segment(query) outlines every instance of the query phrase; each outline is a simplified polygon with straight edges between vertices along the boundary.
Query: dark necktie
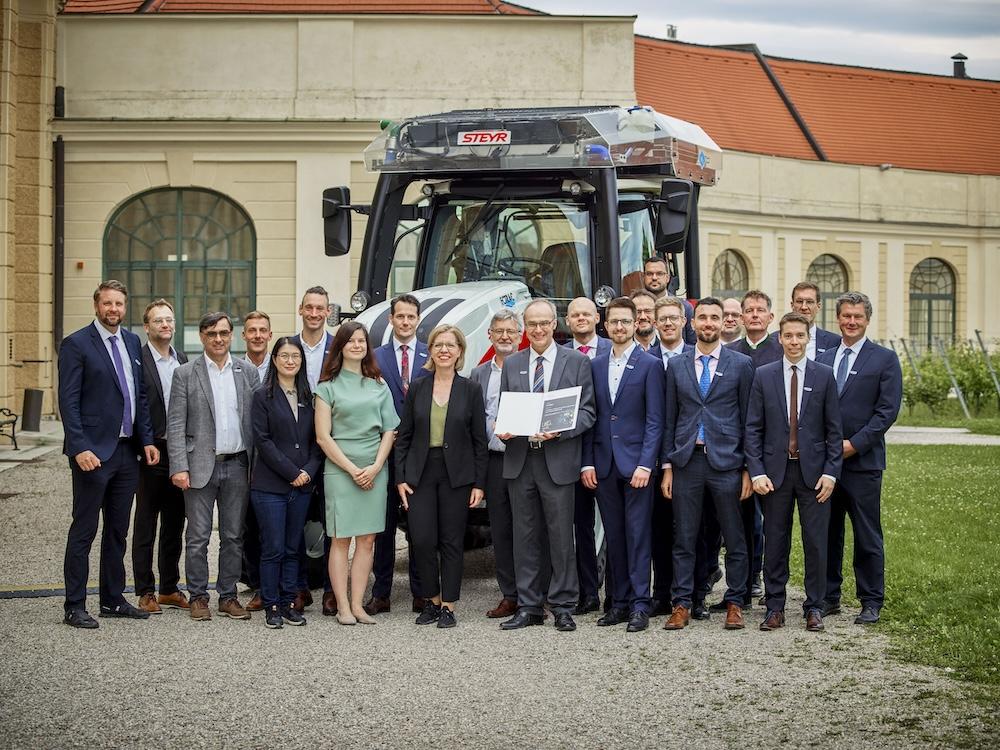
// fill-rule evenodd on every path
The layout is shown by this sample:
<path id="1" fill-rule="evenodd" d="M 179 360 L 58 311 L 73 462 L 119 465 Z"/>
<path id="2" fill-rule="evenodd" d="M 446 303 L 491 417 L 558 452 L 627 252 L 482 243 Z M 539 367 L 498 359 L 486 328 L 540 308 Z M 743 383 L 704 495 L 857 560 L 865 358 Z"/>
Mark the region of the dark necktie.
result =
<path id="1" fill-rule="evenodd" d="M 798 425 L 798 384 L 797 365 L 791 365 L 791 380 L 789 402 L 789 433 L 788 452 L 790 457 L 794 458 L 798 456 L 798 439 L 797 435 Z"/>
<path id="2" fill-rule="evenodd" d="M 400 346 L 401 354 L 401 377 L 403 394 L 406 395 L 408 389 L 410 377 L 409 369 L 408 346 L 404 344 Z"/>
<path id="3" fill-rule="evenodd" d="M 843 392 L 849 372 L 849 361 L 852 354 L 853 353 L 851 348 L 847 348 L 844 352 L 836 374 L 836 380 L 838 395 Z"/>
<path id="4" fill-rule="evenodd" d="M 119 387 L 123 396 L 123 409 L 121 425 L 121 430 L 124 437 L 131 437 L 133 424 L 132 412 L 130 396 L 121 356 L 117 346 L 117 336 L 112 335 L 109 339 L 111 346 L 111 352 L 116 372 Z"/>
<path id="5" fill-rule="evenodd" d="M 539 393 L 544 392 L 544 357 L 537 356 L 532 385 L 532 392 Z"/>

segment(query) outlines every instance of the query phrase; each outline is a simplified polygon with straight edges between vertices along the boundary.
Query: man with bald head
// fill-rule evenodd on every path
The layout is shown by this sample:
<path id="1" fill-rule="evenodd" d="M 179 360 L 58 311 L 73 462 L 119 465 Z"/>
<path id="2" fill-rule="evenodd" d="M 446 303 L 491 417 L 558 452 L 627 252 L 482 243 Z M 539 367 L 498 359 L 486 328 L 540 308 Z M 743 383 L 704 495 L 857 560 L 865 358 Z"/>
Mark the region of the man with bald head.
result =
<path id="1" fill-rule="evenodd" d="M 741 326 L 742 310 L 741 300 L 731 297 L 723 300 L 723 327 L 720 336 L 723 345 L 727 345 L 739 340 L 742 332 Z"/>

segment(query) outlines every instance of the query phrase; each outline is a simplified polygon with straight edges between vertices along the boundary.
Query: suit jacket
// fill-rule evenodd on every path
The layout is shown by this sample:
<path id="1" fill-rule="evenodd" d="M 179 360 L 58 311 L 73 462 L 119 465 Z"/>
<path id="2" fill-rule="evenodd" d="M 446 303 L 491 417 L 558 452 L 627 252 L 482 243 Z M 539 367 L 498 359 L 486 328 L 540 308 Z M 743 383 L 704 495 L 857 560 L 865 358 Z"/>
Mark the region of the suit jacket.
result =
<path id="1" fill-rule="evenodd" d="M 596 418 L 593 428 L 583 435 L 583 466 L 594 466 L 598 479 L 607 478 L 615 466 L 623 476 L 631 477 L 637 466 L 643 466 L 655 474 L 662 438 L 664 402 L 664 370 L 660 362 L 636 346 L 631 354 L 623 372 L 614 404 L 611 402 L 609 384 L 609 354 L 598 356 L 592 361 L 592 369 L 596 407 Z"/>
<path id="2" fill-rule="evenodd" d="M 832 368 L 804 359 L 803 389 L 798 418 L 798 446 L 800 467 L 804 481 L 811 487 L 815 487 L 823 473 L 839 479 L 843 457 L 839 402 Z M 747 466 L 750 476 L 767 475 L 777 488 L 783 481 L 787 465 L 790 430 L 784 383 L 784 360 L 764 365 L 757 370 L 751 388 L 744 442 Z"/>
<path id="3" fill-rule="evenodd" d="M 854 356 L 844 389 L 840 395 L 840 407 L 843 437 L 849 441 L 858 453 L 844 460 L 844 469 L 859 471 L 885 470 L 886 466 L 884 434 L 897 418 L 902 399 L 902 374 L 897 354 L 867 339 L 860 352 Z M 833 367 L 840 342 L 827 349 L 816 361 Z"/>
<path id="4" fill-rule="evenodd" d="M 696 443 L 699 422 L 703 423 L 709 464 L 716 470 L 733 470 L 744 466 L 743 436 L 750 388 L 753 376 L 753 367 L 749 357 L 722 346 L 717 369 L 706 397 L 702 399 L 695 367 L 696 349 L 674 358 L 666 370 L 665 387 L 665 416 L 661 462 L 683 467 L 690 461 Z"/>
<path id="5" fill-rule="evenodd" d="M 388 343 L 376 348 L 374 353 L 381 372 L 393 396 L 393 401 L 398 416 L 402 416 L 404 404 L 404 397 L 401 378 L 395 356 L 394 341 L 391 337 Z M 423 368 L 429 357 L 427 345 L 415 338 L 412 343 L 413 351 L 410 360 L 410 387 L 417 380 L 433 373 Z"/>
<path id="6" fill-rule="evenodd" d="M 595 406 L 591 362 L 587 356 L 563 346 L 557 346 L 549 391 L 578 386 L 582 388 L 576 428 L 543 443 L 543 452 L 550 477 L 554 483 L 561 485 L 572 484 L 578 481 L 581 467 L 582 435 L 593 426 L 595 418 Z M 501 402 L 503 392 L 531 392 L 531 359 L 536 356 L 531 346 L 505 358 L 501 376 Z M 503 472 L 504 479 L 516 479 L 523 469 L 529 447 L 527 437 L 514 437 L 506 442 Z"/>
<path id="7" fill-rule="evenodd" d="M 288 401 L 276 381 L 274 396 L 269 396 L 264 388 L 259 388 L 253 393 L 251 413 L 255 458 L 251 474 L 251 489 L 274 493 L 288 493 L 291 489 L 291 484 L 304 470 L 313 481 L 299 488 L 309 492 L 319 475 L 324 455 L 316 440 L 312 399 L 299 399 L 297 406 L 297 420 L 293 415 Z"/>
<path id="8" fill-rule="evenodd" d="M 656 341 L 646 353 L 655 357 L 663 364 L 663 349 L 661 341 L 658 337 Z M 685 353 L 694 349 L 695 346 L 684 342 L 682 353 Z"/>
<path id="9" fill-rule="evenodd" d="M 149 346 L 140 346 L 145 386 L 149 408 L 153 434 L 156 439 L 165 442 L 167 423 L 164 392 L 155 361 Z M 184 364 L 189 360 L 183 352 L 175 350 L 179 364 Z M 161 456 L 161 462 L 165 462 L 168 456 Z"/>
<path id="10" fill-rule="evenodd" d="M 89 449 L 103 462 L 111 458 L 118 446 L 125 401 L 129 394 L 122 393 L 111 354 L 93 323 L 62 339 L 58 356 L 58 398 L 64 433 L 63 453 L 71 458 Z M 124 328 L 118 328 L 129 357 L 122 365 L 131 367 L 135 393 L 135 408 L 133 416 L 132 444 L 137 455 L 145 445 L 153 445 L 153 434 L 144 381 L 140 338 Z"/>
<path id="11" fill-rule="evenodd" d="M 595 357 L 605 354 L 611 350 L 612 346 L 610 339 L 599 336 L 597 338 L 597 351 Z M 576 350 L 575 343 L 572 338 L 563 344 L 563 346 Z"/>
<path id="12" fill-rule="evenodd" d="M 174 372 L 171 388 L 171 397 L 167 417 L 167 437 L 171 475 L 187 471 L 189 475 L 192 488 L 202 488 L 209 482 L 214 470 L 216 429 L 214 413 L 215 404 L 205 356 L 201 355 L 178 367 Z M 241 423 L 242 438 L 252 466 L 254 457 L 253 449 L 252 404 L 253 393 L 259 386 L 259 378 L 255 368 L 246 366 L 233 356 L 233 374 Z"/>
<path id="13" fill-rule="evenodd" d="M 841 341 L 841 337 L 835 333 L 822 329 L 817 326 L 815 339 L 816 349 L 816 359 L 818 360 L 823 353 L 830 349 L 836 351 Z M 769 337 L 780 345 L 779 338 L 780 329 L 771 333 Z"/>
<path id="14" fill-rule="evenodd" d="M 470 379 L 456 375 L 451 387 L 446 416 L 443 448 L 444 460 L 450 483 L 453 488 L 471 485 L 479 489 L 485 489 L 488 452 L 486 435 L 484 399 L 481 387 Z M 419 485 L 429 452 L 430 424 L 434 377 L 424 377 L 410 383 L 395 443 L 396 483 L 407 482 L 414 488 Z"/>
<path id="15" fill-rule="evenodd" d="M 769 363 L 781 360 L 785 354 L 777 337 L 768 334 L 755 350 L 751 347 L 745 337 L 724 346 L 730 349 L 750 357 L 755 369 Z"/>

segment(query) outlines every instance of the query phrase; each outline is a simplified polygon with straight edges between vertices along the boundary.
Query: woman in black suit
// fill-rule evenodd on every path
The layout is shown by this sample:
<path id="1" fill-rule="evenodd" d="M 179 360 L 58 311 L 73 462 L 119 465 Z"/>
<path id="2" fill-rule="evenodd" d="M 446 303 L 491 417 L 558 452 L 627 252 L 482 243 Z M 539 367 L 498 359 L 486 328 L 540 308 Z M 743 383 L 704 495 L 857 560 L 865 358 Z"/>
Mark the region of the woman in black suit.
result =
<path id="1" fill-rule="evenodd" d="M 305 618 L 291 606 L 298 589 L 299 546 L 308 509 L 313 481 L 320 470 L 322 453 L 315 438 L 313 400 L 306 374 L 304 350 L 298 341 L 288 336 L 277 339 L 272 350 L 270 364 L 262 386 L 254 393 L 252 411 L 256 456 L 251 476 L 251 501 L 259 524 L 261 545 L 260 590 L 267 628 L 281 628 L 284 622 L 293 625 L 305 625 Z"/>
<path id="2" fill-rule="evenodd" d="M 460 330 L 450 325 L 440 325 L 431 332 L 427 343 L 431 356 L 425 367 L 433 373 L 433 377 L 411 380 L 395 444 L 395 467 L 398 489 L 403 505 L 409 510 L 409 527 L 413 551 L 426 604 L 415 623 L 428 624 L 435 622 L 441 629 L 455 626 L 454 604 L 459 598 L 463 566 L 465 527 L 469 508 L 478 505 L 483 498 L 488 458 L 483 394 L 479 384 L 457 374 L 463 365 L 467 342 Z"/>

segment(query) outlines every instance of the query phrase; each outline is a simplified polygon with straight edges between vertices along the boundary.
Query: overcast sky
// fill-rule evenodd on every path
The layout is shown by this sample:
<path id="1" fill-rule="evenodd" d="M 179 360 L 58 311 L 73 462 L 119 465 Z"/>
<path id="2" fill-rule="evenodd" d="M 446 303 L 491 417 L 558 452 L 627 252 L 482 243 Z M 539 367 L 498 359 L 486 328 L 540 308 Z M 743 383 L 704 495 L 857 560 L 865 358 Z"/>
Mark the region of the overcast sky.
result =
<path id="1" fill-rule="evenodd" d="M 677 26 L 677 40 L 708 45 L 754 43 L 767 55 L 816 61 L 950 75 L 952 71 L 951 55 L 960 52 L 968 56 L 967 71 L 970 77 L 1000 80 L 1000 0 L 843 0 L 821 3 L 808 0 L 591 0 L 519 0 L 524 5 L 551 13 L 594 15 L 636 15 L 635 32 L 665 39 L 668 23 Z"/>

